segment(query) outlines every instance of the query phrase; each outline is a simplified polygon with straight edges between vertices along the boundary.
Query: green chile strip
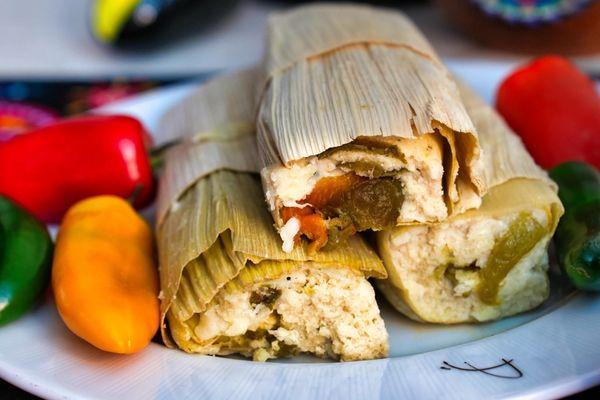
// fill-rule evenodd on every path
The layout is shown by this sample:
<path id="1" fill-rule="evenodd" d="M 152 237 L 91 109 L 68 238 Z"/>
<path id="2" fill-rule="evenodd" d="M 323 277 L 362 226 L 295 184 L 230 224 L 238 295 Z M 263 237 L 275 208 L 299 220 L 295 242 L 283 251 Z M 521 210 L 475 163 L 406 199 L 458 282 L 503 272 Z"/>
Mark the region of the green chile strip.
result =
<path id="1" fill-rule="evenodd" d="M 396 180 L 389 178 L 375 178 L 361 182 L 343 194 L 339 202 L 329 205 L 325 208 L 324 213 L 327 217 L 340 219 L 352 225 L 357 231 L 363 231 L 368 229 L 381 230 L 395 226 L 399 213 L 399 209 L 402 204 L 403 198 L 401 184 Z M 343 231 L 346 227 L 336 226 L 333 228 Z"/>
<path id="2" fill-rule="evenodd" d="M 522 213 L 510 224 L 507 233 L 498 240 L 494 246 L 485 267 L 479 272 L 480 282 L 477 288 L 477 292 L 479 297 L 482 302 L 493 305 L 499 304 L 497 297 L 501 283 L 515 265 L 528 253 L 532 250 L 535 246 L 547 233 L 547 229 L 543 226 L 532 216 L 528 214 Z"/>

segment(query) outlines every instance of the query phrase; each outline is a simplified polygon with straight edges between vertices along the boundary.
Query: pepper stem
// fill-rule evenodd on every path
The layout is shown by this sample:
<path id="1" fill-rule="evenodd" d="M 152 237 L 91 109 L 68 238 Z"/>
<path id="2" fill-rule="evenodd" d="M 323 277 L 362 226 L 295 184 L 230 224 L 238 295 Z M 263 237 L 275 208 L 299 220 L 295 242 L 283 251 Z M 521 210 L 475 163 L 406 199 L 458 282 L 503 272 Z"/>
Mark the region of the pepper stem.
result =
<path id="1" fill-rule="evenodd" d="M 144 187 L 144 185 L 140 183 L 135 186 L 135 187 L 131 195 L 126 199 L 127 201 L 130 205 L 134 206 L 140 195 Z"/>

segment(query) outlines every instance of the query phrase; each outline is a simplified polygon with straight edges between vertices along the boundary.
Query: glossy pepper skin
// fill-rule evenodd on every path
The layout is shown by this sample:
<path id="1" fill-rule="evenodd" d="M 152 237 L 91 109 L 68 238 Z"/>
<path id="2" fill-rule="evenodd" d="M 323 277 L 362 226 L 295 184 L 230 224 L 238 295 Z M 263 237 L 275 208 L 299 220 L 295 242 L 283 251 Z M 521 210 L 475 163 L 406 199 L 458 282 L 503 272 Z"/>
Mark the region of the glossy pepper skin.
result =
<path id="1" fill-rule="evenodd" d="M 153 233 L 150 227 L 125 200 L 114 196 L 97 196 L 77 203 L 66 213 L 58 234 L 52 270 L 52 284 L 57 308 L 63 321 L 73 333 L 100 349 L 110 352 L 127 354 L 136 352 L 147 346 L 159 327 L 158 273 L 154 259 L 154 248 Z"/>
<path id="2" fill-rule="evenodd" d="M 45 225 L 4 196 L 0 196 L 0 325 L 4 325 L 22 316 L 33 306 L 47 286 L 50 278 L 53 244 Z"/>
<path id="3" fill-rule="evenodd" d="M 566 59 L 556 56 L 546 56 L 538 59 L 518 69 L 505 79 L 498 90 L 496 102 L 497 108 L 507 122 L 521 137 L 527 148 L 538 164 L 545 168 L 550 169 L 563 162 L 577 160 L 586 162 L 600 169 L 600 96 L 593 81 L 585 75 Z"/>
<path id="4" fill-rule="evenodd" d="M 600 291 L 600 173 L 592 166 L 579 162 L 566 162 L 551 170 L 550 177 L 559 184 L 559 196 L 565 208 L 565 213 L 558 226 L 555 237 L 555 242 L 559 261 L 574 285 L 583 290 Z"/>
<path id="5" fill-rule="evenodd" d="M 147 205 L 152 199 L 154 188 L 152 170 L 146 148 L 147 137 L 140 122 L 133 118 L 125 116 L 90 116 L 65 120 L 25 134 L 0 145 L 0 194 L 7 196 L 47 223 L 58 223 L 69 207 L 78 201 L 95 195 L 110 194 L 127 198 L 139 191 L 135 204 L 138 208 Z"/>

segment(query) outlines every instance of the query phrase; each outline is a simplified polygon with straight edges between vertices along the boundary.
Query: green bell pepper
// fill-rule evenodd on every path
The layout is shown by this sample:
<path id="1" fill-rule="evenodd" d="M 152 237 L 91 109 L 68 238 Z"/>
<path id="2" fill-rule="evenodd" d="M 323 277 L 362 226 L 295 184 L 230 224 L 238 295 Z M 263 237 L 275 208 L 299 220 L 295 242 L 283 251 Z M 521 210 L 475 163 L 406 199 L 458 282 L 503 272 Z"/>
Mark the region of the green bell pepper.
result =
<path id="1" fill-rule="evenodd" d="M 13 321 L 27 312 L 35 303 L 48 284 L 50 276 L 53 250 L 53 243 L 45 225 L 7 198 L 0 195 L 0 325 Z"/>
<path id="2" fill-rule="evenodd" d="M 565 214 L 561 220 L 556 232 L 555 241 L 559 262 L 574 285 L 580 289 L 592 291 L 600 291 L 600 173 L 593 166 L 580 162 L 568 162 L 559 165 L 551 171 L 550 176 L 559 185 L 559 196 L 565 208 Z"/>

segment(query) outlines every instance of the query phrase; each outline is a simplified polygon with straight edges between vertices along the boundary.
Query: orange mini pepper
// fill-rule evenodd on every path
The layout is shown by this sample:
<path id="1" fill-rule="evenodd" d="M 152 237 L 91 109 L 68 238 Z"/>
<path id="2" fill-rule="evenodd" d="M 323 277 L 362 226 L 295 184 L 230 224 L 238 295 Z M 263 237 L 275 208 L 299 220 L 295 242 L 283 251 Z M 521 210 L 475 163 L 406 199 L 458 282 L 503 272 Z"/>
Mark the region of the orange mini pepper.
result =
<path id="1" fill-rule="evenodd" d="M 111 352 L 126 354 L 137 352 L 149 344 L 159 325 L 158 275 L 153 256 L 153 231 L 125 200 L 115 196 L 98 196 L 81 201 L 69 209 L 64 218 L 57 237 L 52 273 L 52 285 L 56 304 L 62 320 L 73 333 L 100 349 Z"/>

